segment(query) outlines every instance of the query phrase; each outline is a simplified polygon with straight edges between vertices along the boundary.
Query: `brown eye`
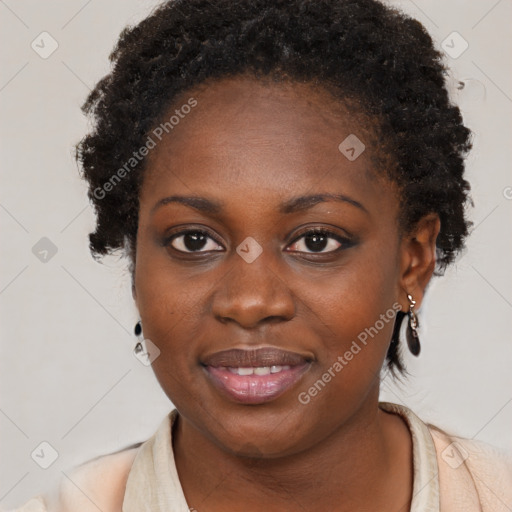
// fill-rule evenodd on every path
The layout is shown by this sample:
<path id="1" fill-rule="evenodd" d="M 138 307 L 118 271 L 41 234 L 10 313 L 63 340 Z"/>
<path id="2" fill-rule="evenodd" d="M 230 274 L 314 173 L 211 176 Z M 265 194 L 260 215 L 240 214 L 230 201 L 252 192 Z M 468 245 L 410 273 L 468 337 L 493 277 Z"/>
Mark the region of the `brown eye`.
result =
<path id="1" fill-rule="evenodd" d="M 172 246 L 176 250 L 180 252 L 192 253 L 223 250 L 223 248 L 216 242 L 213 239 L 207 232 L 199 230 L 191 230 L 178 233 L 174 235 L 168 240 L 167 244 Z"/>
<path id="2" fill-rule="evenodd" d="M 316 253 L 320 253 L 324 254 L 334 252 L 344 246 L 352 245 L 350 240 L 330 231 L 321 229 L 308 230 L 295 240 L 291 246 L 291 250 L 295 252 Z"/>

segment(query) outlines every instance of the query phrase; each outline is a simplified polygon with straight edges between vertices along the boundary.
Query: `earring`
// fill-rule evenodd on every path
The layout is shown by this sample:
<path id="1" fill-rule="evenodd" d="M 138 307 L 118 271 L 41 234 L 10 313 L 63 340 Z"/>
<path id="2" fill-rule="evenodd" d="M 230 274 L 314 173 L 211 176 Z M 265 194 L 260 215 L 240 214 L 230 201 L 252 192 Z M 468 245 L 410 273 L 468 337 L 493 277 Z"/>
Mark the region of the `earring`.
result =
<path id="1" fill-rule="evenodd" d="M 135 326 L 134 328 L 134 332 L 137 337 L 139 337 L 142 333 L 142 326 L 141 321 L 138 321 Z M 134 353 L 137 354 L 144 350 L 141 341 L 139 340 L 136 345 L 134 349 Z"/>
<path id="2" fill-rule="evenodd" d="M 400 335 L 401 327 L 403 319 L 407 314 L 400 310 L 396 312 L 396 318 L 392 335 L 391 340 L 391 346 L 390 348 L 394 346 L 394 350 L 397 351 L 397 347 L 400 342 Z"/>
<path id="3" fill-rule="evenodd" d="M 410 294 L 408 294 L 407 297 L 410 303 L 408 315 L 409 319 L 406 331 L 406 336 L 408 347 L 410 351 L 413 355 L 418 356 L 421 348 L 418 334 L 417 329 L 419 325 L 417 316 L 414 310 L 416 302 Z"/>

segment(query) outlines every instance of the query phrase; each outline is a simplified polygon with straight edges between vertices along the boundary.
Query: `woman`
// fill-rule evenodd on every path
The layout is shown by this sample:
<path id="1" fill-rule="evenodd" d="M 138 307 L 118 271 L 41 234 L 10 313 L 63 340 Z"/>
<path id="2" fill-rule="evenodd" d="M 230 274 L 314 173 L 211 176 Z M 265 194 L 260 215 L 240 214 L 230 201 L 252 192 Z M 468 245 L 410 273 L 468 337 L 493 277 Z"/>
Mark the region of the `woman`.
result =
<path id="1" fill-rule="evenodd" d="M 441 57 L 420 23 L 374 0 L 214 0 L 188 0 L 167 2 L 137 26 L 124 31 L 112 55 L 113 71 L 96 85 L 83 107 L 94 121 L 94 130 L 79 143 L 77 153 L 97 216 L 97 227 L 90 237 L 90 248 L 97 257 L 124 248 L 129 259 L 134 299 L 139 312 L 137 355 L 152 366 L 163 389 L 175 407 L 152 438 L 141 444 L 87 463 L 64 481 L 56 496 L 35 498 L 19 510 L 185 511 L 398 511 L 511 510 L 512 462 L 487 445 L 459 438 L 424 423 L 406 407 L 378 401 L 383 364 L 398 376 L 405 371 L 400 355 L 403 346 L 417 356 L 422 346 L 417 315 L 433 273 L 441 274 L 463 247 L 469 224 L 464 214 L 470 188 L 464 177 L 464 159 L 471 147 L 470 131 L 463 125 L 459 109 L 448 100 Z"/>

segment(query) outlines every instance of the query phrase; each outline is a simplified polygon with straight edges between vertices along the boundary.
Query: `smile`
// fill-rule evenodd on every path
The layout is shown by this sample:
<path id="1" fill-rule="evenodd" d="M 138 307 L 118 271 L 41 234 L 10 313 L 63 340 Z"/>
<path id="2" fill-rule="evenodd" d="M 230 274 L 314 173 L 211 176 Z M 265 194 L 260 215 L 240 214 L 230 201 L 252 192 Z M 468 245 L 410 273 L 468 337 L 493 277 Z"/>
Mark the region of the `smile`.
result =
<path id="1" fill-rule="evenodd" d="M 224 396 L 238 403 L 249 404 L 259 404 L 268 402 L 277 398 L 295 385 L 309 368 L 312 363 L 309 359 L 299 354 L 280 350 L 272 347 L 267 347 L 262 349 L 252 350 L 234 349 L 216 353 L 205 358 L 202 363 L 203 368 L 214 387 Z"/>
<path id="2" fill-rule="evenodd" d="M 291 367 L 287 365 L 286 366 L 274 365 L 273 366 L 251 367 L 242 368 L 238 367 L 239 368 L 226 367 L 227 370 L 233 373 L 241 376 L 258 375 L 266 375 L 280 373 L 280 372 L 290 370 Z"/>

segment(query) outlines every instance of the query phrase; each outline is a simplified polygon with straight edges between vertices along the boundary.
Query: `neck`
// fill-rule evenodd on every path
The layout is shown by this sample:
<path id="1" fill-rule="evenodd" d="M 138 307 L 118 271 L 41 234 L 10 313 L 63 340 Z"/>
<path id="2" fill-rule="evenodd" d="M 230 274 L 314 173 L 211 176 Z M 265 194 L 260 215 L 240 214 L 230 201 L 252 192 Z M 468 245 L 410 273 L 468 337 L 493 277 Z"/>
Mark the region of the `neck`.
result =
<path id="1" fill-rule="evenodd" d="M 412 445 L 409 432 L 402 419 L 379 409 L 377 398 L 362 407 L 348 424 L 341 426 L 327 438 L 306 450 L 281 458 L 252 458 L 240 457 L 227 453 L 205 437 L 181 416 L 178 420 L 173 437 L 175 458 L 179 476 L 189 506 L 201 512 L 241 510 L 248 512 L 265 510 L 332 511 L 374 510 L 391 509 L 398 512 L 409 510 L 412 491 Z"/>

